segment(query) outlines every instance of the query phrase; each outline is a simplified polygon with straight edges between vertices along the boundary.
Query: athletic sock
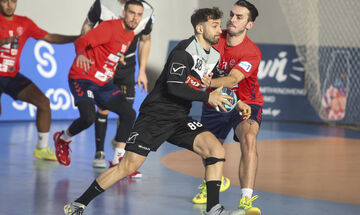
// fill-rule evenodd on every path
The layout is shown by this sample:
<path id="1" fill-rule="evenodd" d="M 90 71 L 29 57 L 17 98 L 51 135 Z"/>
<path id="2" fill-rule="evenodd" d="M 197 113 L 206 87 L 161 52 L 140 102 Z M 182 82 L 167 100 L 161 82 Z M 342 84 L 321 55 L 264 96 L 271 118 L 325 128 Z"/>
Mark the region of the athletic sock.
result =
<path id="1" fill-rule="evenodd" d="M 220 179 L 219 181 L 208 181 L 206 182 L 207 194 L 207 208 L 206 210 L 207 212 L 211 210 L 212 207 L 219 203 L 219 192 L 221 184 L 221 183 Z"/>
<path id="2" fill-rule="evenodd" d="M 84 193 L 77 199 L 74 201 L 83 204 L 86 206 L 97 196 L 103 192 L 105 191 L 105 190 L 101 188 L 99 184 L 98 184 L 96 180 L 94 180 L 94 181 Z"/>
<path id="3" fill-rule="evenodd" d="M 59 137 L 62 139 L 67 142 L 68 142 L 72 140 L 72 136 L 69 135 L 69 131 L 67 130 L 63 131 L 65 132 Z"/>
<path id="4" fill-rule="evenodd" d="M 125 149 L 121 148 L 117 148 L 119 147 L 115 148 L 114 155 L 112 162 L 114 164 L 118 164 L 119 162 L 119 158 L 124 156 L 125 152 Z"/>
<path id="5" fill-rule="evenodd" d="M 38 139 L 37 146 L 35 147 L 39 148 L 43 148 L 48 147 L 49 132 L 38 132 Z"/>
<path id="6" fill-rule="evenodd" d="M 249 188 L 242 188 L 241 191 L 241 198 L 244 197 L 246 197 L 250 199 L 251 198 L 253 193 L 253 189 Z"/>
<path id="7" fill-rule="evenodd" d="M 97 112 L 96 114 L 95 127 L 95 132 L 96 148 L 96 152 L 100 151 L 104 151 L 104 142 L 106 134 L 107 126 L 107 121 L 108 115 L 105 115 Z"/>

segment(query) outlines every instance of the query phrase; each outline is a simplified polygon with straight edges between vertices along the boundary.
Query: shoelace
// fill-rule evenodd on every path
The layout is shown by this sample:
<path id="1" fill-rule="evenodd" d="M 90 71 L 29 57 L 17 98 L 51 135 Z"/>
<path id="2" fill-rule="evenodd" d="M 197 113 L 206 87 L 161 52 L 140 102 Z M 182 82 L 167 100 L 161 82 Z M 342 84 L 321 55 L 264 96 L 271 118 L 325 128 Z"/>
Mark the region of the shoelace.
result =
<path id="1" fill-rule="evenodd" d="M 206 192 L 206 185 L 207 184 L 203 183 L 202 184 L 198 186 L 199 187 L 197 188 L 201 190 L 201 193 Z"/>
<path id="2" fill-rule="evenodd" d="M 71 214 L 74 214 L 79 215 L 83 215 L 84 209 L 85 208 L 75 206 L 74 213 Z"/>
<path id="3" fill-rule="evenodd" d="M 63 148 L 63 150 L 68 152 L 72 152 L 71 148 L 69 146 L 70 143 L 68 142 L 63 141 L 65 142 L 62 144 Z"/>
<path id="4" fill-rule="evenodd" d="M 220 213 L 224 211 L 225 210 L 224 206 L 221 206 L 218 210 Z"/>
<path id="5" fill-rule="evenodd" d="M 45 153 L 48 155 L 52 155 L 53 153 L 50 148 L 46 148 Z"/>
<path id="6" fill-rule="evenodd" d="M 247 200 L 244 204 L 248 206 L 251 206 L 253 201 L 257 199 L 259 196 L 258 195 L 254 195 L 253 197 Z"/>

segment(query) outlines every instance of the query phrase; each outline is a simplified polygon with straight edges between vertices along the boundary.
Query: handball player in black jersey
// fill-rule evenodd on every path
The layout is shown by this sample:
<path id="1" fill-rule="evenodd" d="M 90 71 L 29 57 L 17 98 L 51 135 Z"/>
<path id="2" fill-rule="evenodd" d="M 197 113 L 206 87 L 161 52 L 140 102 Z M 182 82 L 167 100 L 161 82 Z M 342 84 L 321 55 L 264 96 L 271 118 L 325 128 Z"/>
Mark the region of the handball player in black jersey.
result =
<path id="1" fill-rule="evenodd" d="M 166 141 L 177 146 L 191 150 L 201 156 L 205 163 L 205 178 L 208 192 L 207 207 L 206 215 L 226 215 L 237 214 L 241 211 L 229 211 L 219 204 L 219 190 L 225 157 L 225 151 L 219 140 L 199 122 L 188 116 L 193 101 L 200 101 L 207 102 L 214 106 L 218 106 L 225 110 L 223 103 L 230 104 L 226 99 L 232 99 L 228 96 L 219 94 L 221 87 L 210 93 L 200 89 L 204 86 L 201 80 L 204 76 L 209 77 L 216 69 L 221 55 L 211 46 L 218 42 L 221 32 L 220 28 L 222 13 L 218 8 L 204 8 L 195 11 L 191 18 L 191 22 L 194 28 L 195 35 L 179 43 L 170 54 L 162 72 L 156 83 L 154 88 L 141 105 L 140 112 L 126 143 L 126 152 L 122 160 L 116 167 L 108 169 L 101 174 L 79 198 L 64 207 L 65 213 L 73 215 L 81 214 L 90 201 L 121 179 L 135 171 L 142 165 L 150 151 L 155 151 Z"/>

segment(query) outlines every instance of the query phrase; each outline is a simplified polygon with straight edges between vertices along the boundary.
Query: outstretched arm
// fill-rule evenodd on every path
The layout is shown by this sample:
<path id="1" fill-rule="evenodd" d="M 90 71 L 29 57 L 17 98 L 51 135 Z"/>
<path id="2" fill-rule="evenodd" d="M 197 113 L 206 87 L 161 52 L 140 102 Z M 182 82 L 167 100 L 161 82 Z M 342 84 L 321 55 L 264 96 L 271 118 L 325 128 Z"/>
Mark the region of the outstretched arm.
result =
<path id="1" fill-rule="evenodd" d="M 236 69 L 232 69 L 229 75 L 224 77 L 214 78 L 211 80 L 210 87 L 214 87 L 214 88 L 222 86 L 227 88 L 231 88 L 235 85 L 237 84 L 245 78 L 245 76 L 240 70 Z"/>
<path id="2" fill-rule="evenodd" d="M 56 34 L 49 33 L 45 35 L 46 36 L 42 38 L 43 40 L 50 43 L 61 44 L 73 42 L 81 35 L 73 36 L 71 36 Z"/>

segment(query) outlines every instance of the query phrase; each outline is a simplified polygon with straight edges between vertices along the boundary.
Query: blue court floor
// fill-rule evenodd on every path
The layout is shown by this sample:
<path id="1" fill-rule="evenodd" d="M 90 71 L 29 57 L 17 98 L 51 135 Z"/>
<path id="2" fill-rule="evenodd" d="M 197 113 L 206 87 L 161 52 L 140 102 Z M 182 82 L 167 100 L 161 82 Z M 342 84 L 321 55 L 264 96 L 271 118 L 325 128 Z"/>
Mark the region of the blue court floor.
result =
<path id="1" fill-rule="evenodd" d="M 77 198 L 103 170 L 91 168 L 95 149 L 94 140 L 94 128 L 92 127 L 77 136 L 71 144 L 72 152 L 72 164 L 68 167 L 61 166 L 55 162 L 38 160 L 32 157 L 33 148 L 36 144 L 36 128 L 34 122 L 0 122 L 1 141 L 0 148 L 0 215 L 62 215 L 64 204 Z M 124 179 L 120 181 L 90 203 L 85 212 L 88 215 L 140 215 L 144 214 L 155 215 L 199 215 L 205 210 L 205 205 L 192 205 L 191 200 L 198 191 L 197 187 L 201 181 L 200 179 L 166 167 L 161 161 L 162 157 L 183 149 L 181 149 L 166 143 L 155 153 L 151 153 L 140 170 L 144 175 L 142 179 Z M 344 201 L 340 202 L 328 201 L 305 197 L 292 194 L 281 194 L 259 189 L 254 192 L 261 197 L 254 202 L 262 211 L 264 215 L 360 215 L 360 203 L 346 203 L 346 190 L 335 195 L 344 195 Z M 304 124 L 269 122 L 264 121 L 258 137 L 258 141 L 317 138 L 332 137 L 342 139 L 348 138 L 352 140 L 341 153 L 348 160 L 341 166 L 338 174 L 346 174 L 353 171 L 359 171 L 359 166 L 360 155 L 354 156 L 353 151 L 359 149 L 360 143 L 360 131 Z M 221 194 L 221 202 L 226 208 L 235 209 L 238 203 L 240 195 L 240 190 L 239 186 L 232 185 L 229 190 Z M 109 143 L 115 132 L 116 122 L 112 119 L 109 123 L 105 149 L 107 159 L 112 159 L 112 150 Z M 55 131 L 65 129 L 71 121 L 53 121 L 51 131 L 50 145 L 53 149 L 52 135 Z M 352 190 L 360 192 L 360 179 L 349 178 L 349 181 L 359 180 Z M 339 187 L 346 186 L 346 184 L 333 184 L 334 187 Z M 292 185 L 296 182 L 287 179 L 286 183 Z M 303 162 L 304 165 L 312 166 L 307 162 Z M 297 168 L 290 171 L 296 172 Z M 325 188 L 322 192 L 327 193 Z M 320 155 L 318 159 L 323 159 Z"/>

